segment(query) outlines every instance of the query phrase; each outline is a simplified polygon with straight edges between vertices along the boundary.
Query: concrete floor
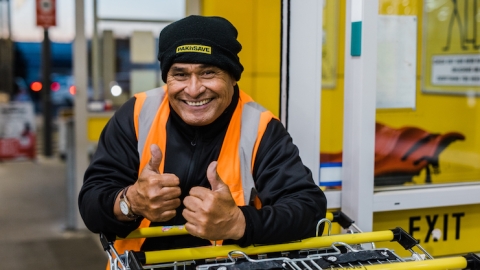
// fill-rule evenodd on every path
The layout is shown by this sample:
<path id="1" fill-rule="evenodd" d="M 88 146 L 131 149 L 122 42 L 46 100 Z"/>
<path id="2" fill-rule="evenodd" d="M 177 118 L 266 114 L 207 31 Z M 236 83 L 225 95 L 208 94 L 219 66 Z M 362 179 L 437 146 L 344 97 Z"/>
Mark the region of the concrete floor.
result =
<path id="1" fill-rule="evenodd" d="M 41 156 L 35 161 L 20 161 L 0 163 L 0 269 L 21 270 L 29 269 L 47 270 L 105 269 L 106 263 L 106 256 L 101 248 L 97 235 L 86 231 L 70 231 L 65 229 L 67 222 L 66 201 L 66 164 L 57 157 L 47 158 Z"/>

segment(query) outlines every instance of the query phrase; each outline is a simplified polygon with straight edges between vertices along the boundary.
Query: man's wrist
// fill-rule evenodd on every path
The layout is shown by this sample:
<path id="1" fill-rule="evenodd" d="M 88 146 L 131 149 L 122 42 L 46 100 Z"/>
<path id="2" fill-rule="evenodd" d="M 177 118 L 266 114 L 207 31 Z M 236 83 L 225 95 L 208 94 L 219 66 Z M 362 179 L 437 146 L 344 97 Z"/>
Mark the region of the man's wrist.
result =
<path id="1" fill-rule="evenodd" d="M 246 227 L 246 220 L 242 210 L 241 211 L 239 207 L 238 210 L 235 224 L 237 225 L 231 227 L 234 229 L 232 239 L 234 240 L 238 240 L 242 238 L 244 236 Z"/>
<path id="2" fill-rule="evenodd" d="M 245 221 L 245 225 L 244 232 L 242 237 L 236 240 L 232 239 L 235 241 L 234 243 L 242 247 L 245 247 L 250 245 L 253 244 L 252 239 L 253 235 L 252 226 L 252 212 L 259 211 L 252 206 L 238 206 L 241 211 L 244 217 Z"/>
<path id="3" fill-rule="evenodd" d="M 121 213 L 126 217 L 131 220 L 134 220 L 140 217 L 140 215 L 135 214 L 133 210 L 132 211 L 132 206 L 131 202 L 128 198 L 128 191 L 131 186 L 128 186 L 122 190 L 120 194 L 120 198 L 119 203 Z"/>

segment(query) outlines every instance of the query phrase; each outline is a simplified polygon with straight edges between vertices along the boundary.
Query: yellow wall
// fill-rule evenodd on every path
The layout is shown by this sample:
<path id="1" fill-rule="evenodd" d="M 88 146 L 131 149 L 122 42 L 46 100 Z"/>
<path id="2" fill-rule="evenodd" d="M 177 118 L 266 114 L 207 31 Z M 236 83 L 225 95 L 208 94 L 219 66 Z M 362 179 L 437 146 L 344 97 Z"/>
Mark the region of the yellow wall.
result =
<path id="1" fill-rule="evenodd" d="M 418 16 L 417 74 L 416 109 L 377 109 L 376 119 L 377 121 L 396 128 L 404 126 L 417 126 L 433 133 L 444 133 L 452 131 L 460 132 L 466 136 L 466 140 L 454 142 L 444 150 L 440 156 L 440 174 L 432 176 L 434 183 L 470 180 L 480 180 L 480 106 L 478 106 L 478 98 L 470 99 L 465 96 L 458 96 L 423 93 L 421 89 L 422 68 L 422 42 L 423 8 L 422 1 L 411 1 L 379 0 L 379 14 L 390 15 L 414 15 Z M 340 1 L 338 48 L 338 65 L 337 86 L 331 90 L 325 88 L 322 92 L 321 133 L 321 152 L 340 152 L 342 148 L 343 122 L 344 55 L 345 25 L 345 1 Z M 425 180 L 423 173 L 414 179 L 419 184 Z"/>
<path id="2" fill-rule="evenodd" d="M 338 14 L 337 57 L 337 68 L 336 83 L 333 88 L 325 88 L 322 90 L 321 105 L 321 140 L 320 144 L 321 152 L 341 152 L 343 147 L 343 130 L 344 90 L 344 68 L 345 32 L 345 11 L 346 5 L 345 1 L 339 1 Z M 331 16 L 331 15 L 324 13 L 324 17 Z M 327 5 L 330 2 L 338 0 L 328 0 Z"/>
<path id="3" fill-rule="evenodd" d="M 280 69 L 280 14 L 281 8 L 279 0 L 264 0 L 260 1 L 250 0 L 231 0 L 227 1 L 217 0 L 204 0 L 202 3 L 202 15 L 211 16 L 221 16 L 226 18 L 234 24 L 239 33 L 238 38 L 243 48 L 239 55 L 241 62 L 245 69 L 239 82 L 239 87 L 251 96 L 255 100 L 278 116 L 279 109 Z"/>
<path id="4" fill-rule="evenodd" d="M 406 126 L 416 126 L 433 133 L 459 132 L 466 136 L 466 140 L 454 142 L 445 149 L 440 156 L 440 164 L 441 174 L 431 176 L 434 183 L 480 179 L 480 109 L 477 98 L 469 99 L 465 96 L 457 96 L 423 93 L 421 89 L 422 67 L 422 47 L 423 1 L 415 1 L 379 0 L 379 13 L 389 15 L 416 15 L 418 19 L 417 76 L 416 109 L 377 109 L 377 121 L 395 128 Z M 278 115 L 279 103 L 280 37 L 280 0 L 234 0 L 230 1 L 214 0 L 203 0 L 203 15 L 223 15 L 236 26 L 239 32 L 239 39 L 243 46 L 240 58 L 245 70 L 239 83 L 240 87 L 271 111 Z M 343 97 L 344 77 L 345 1 L 338 1 L 337 72 L 334 86 L 322 89 L 321 114 L 321 152 L 340 152 L 342 148 L 343 126 Z M 425 177 L 422 173 L 414 180 L 420 184 Z"/>
<path id="5" fill-rule="evenodd" d="M 440 156 L 440 166 L 441 174 L 431 176 L 434 183 L 470 180 L 480 180 L 480 106 L 471 103 L 478 103 L 478 98 L 469 99 L 465 96 L 456 96 L 441 94 L 429 94 L 422 92 L 422 80 L 423 31 L 424 7 L 421 1 L 408 1 L 380 0 L 379 13 L 387 15 L 416 15 L 418 19 L 417 74 L 416 105 L 415 109 L 394 110 L 390 109 L 377 110 L 377 121 L 393 127 L 412 126 L 420 127 L 432 133 L 444 133 L 453 131 L 462 133 L 466 137 L 466 141 L 457 141 L 447 147 Z M 425 176 L 421 175 L 416 178 L 416 182 L 422 182 Z M 444 21 L 435 21 L 435 23 L 443 23 L 447 28 L 448 20 Z M 458 31 L 458 27 L 453 29 Z"/>

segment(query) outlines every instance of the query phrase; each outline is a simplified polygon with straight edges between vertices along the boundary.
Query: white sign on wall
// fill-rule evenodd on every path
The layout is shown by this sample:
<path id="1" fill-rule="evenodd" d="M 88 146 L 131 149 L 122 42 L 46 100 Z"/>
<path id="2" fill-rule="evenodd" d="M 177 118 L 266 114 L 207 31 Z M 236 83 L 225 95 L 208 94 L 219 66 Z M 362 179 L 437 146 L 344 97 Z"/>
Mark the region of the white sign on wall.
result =
<path id="1" fill-rule="evenodd" d="M 441 55 L 433 56 L 432 61 L 432 72 L 431 81 L 432 85 L 451 86 L 480 86 L 480 54 L 464 54 L 462 55 Z"/>
<path id="2" fill-rule="evenodd" d="M 377 74 L 377 80 L 376 103 L 377 108 L 415 108 L 416 95 L 417 31 L 417 16 L 379 15 L 377 35 L 378 39 Z"/>

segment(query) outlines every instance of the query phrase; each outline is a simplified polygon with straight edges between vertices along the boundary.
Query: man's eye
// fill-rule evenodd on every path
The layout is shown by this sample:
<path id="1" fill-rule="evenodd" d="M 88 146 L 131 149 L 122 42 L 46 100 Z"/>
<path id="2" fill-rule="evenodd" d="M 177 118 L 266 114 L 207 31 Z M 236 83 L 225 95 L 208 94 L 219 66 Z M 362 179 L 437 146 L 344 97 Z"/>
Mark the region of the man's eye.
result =
<path id="1" fill-rule="evenodd" d="M 178 81 L 183 81 L 187 80 L 188 76 L 188 74 L 180 72 L 178 73 L 174 73 L 172 74 L 174 79 Z"/>
<path id="2" fill-rule="evenodd" d="M 202 75 L 207 77 L 211 77 L 216 73 L 212 70 L 207 70 L 205 71 L 204 71 Z"/>

